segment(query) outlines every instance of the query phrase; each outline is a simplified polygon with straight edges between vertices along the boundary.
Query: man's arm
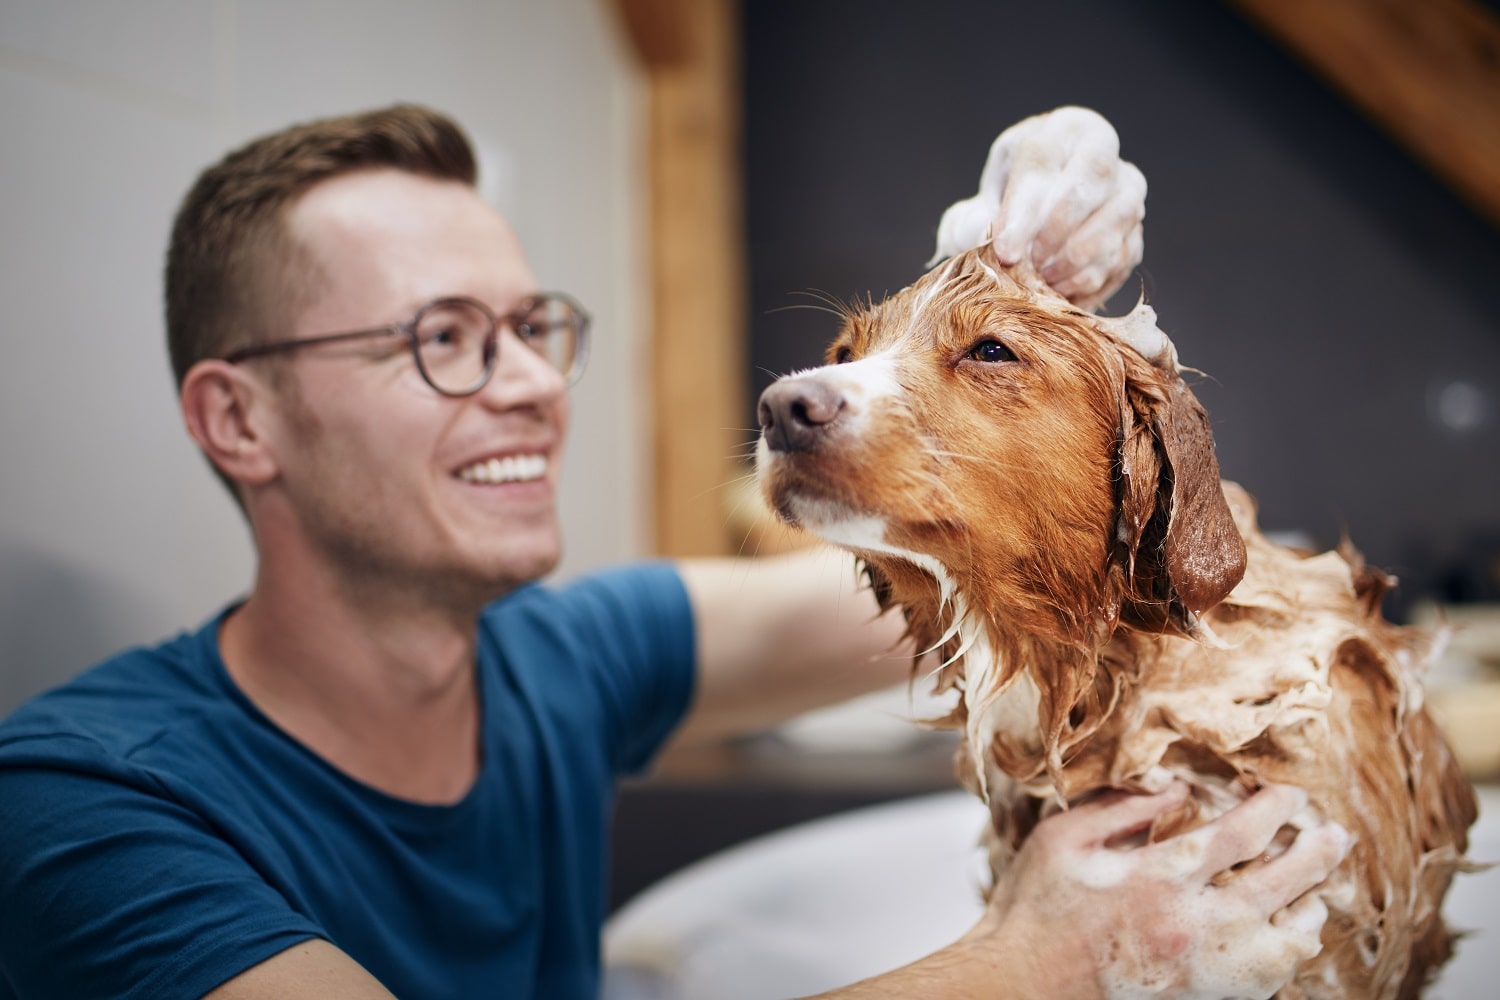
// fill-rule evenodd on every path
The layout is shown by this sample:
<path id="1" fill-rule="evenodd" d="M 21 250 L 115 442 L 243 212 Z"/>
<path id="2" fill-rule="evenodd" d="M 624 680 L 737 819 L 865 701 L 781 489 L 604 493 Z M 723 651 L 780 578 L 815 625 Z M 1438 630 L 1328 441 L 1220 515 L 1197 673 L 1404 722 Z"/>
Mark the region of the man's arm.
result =
<path id="1" fill-rule="evenodd" d="M 799 713 L 903 682 L 911 677 L 913 648 L 902 639 L 905 626 L 899 611 L 882 615 L 873 594 L 857 575 L 854 557 L 844 551 L 821 547 L 791 554 L 760 559 L 688 560 L 678 565 L 692 605 L 697 634 L 698 684 L 694 704 L 675 740 L 687 743 L 742 734 L 776 724 Z"/>
<path id="2" fill-rule="evenodd" d="M 393 995 L 361 966 L 337 947 L 322 939 L 312 939 L 293 946 L 244 971 L 205 995 L 205 1000 L 282 1000 L 286 998 L 305 997 L 321 1000 L 394 1000 Z"/>

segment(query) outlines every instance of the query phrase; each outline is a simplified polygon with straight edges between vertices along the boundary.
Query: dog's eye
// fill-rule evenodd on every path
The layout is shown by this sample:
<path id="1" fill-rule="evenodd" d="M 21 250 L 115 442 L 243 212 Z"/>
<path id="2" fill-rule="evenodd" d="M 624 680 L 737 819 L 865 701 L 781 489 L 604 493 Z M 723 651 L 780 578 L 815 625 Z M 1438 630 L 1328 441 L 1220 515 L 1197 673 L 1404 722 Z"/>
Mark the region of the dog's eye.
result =
<path id="1" fill-rule="evenodd" d="M 844 364 L 853 361 L 853 355 L 852 351 L 849 347 L 845 346 L 839 348 L 835 357 L 836 364 Z"/>
<path id="2" fill-rule="evenodd" d="M 1016 355 L 1005 345 L 998 340 L 986 339 L 977 343 L 970 349 L 968 357 L 974 360 L 987 363 L 997 363 L 1017 360 Z"/>

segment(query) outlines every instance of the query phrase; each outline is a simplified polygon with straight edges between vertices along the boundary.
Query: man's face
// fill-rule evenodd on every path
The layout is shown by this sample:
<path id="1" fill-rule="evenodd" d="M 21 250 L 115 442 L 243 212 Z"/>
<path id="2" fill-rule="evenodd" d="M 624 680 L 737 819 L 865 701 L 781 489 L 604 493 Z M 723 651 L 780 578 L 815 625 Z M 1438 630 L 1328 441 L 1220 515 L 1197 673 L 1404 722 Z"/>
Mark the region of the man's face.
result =
<path id="1" fill-rule="evenodd" d="M 406 587 L 428 600 L 443 595 L 489 598 L 550 571 L 561 553 L 554 497 L 568 412 L 564 377 L 508 331 L 501 330 L 498 363 L 490 382 L 473 397 L 442 397 L 423 380 L 404 340 L 383 338 L 306 349 L 287 359 L 280 390 L 286 403 L 277 444 L 280 492 L 300 536 L 349 582 Z M 502 316 L 538 288 L 510 227 L 466 185 L 382 168 L 334 178 L 312 188 L 290 208 L 286 225 L 314 265 L 313 293 L 285 336 L 301 337 L 403 322 L 434 298 L 471 296 Z M 473 474 L 476 467 L 498 458 L 506 470 L 503 481 Z"/>

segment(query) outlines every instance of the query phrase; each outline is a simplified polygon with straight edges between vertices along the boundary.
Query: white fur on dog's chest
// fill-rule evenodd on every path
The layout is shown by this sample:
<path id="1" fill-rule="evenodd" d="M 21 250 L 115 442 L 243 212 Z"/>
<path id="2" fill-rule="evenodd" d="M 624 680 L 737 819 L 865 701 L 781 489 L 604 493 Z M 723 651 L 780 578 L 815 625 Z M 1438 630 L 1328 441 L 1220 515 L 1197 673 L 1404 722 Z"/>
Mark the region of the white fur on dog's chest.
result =
<path id="1" fill-rule="evenodd" d="M 957 649 L 948 662 L 963 659 L 967 679 L 964 697 L 969 708 L 967 742 L 984 796 L 1003 793 L 1013 785 L 1012 779 L 986 758 L 985 751 L 998 736 L 1029 752 L 1039 752 L 1042 744 L 1039 720 L 1040 690 L 1028 672 L 1022 668 L 998 690 L 994 690 L 1004 669 L 982 626 L 972 615 L 947 570 L 935 557 L 903 549 L 886 542 L 887 526 L 880 518 L 843 515 L 829 508 L 816 522 L 819 534 L 828 541 L 857 551 L 901 558 L 931 575 L 939 588 L 939 607 L 952 606 L 953 624 L 928 653 L 944 646 L 951 639 L 958 639 Z"/>
<path id="2" fill-rule="evenodd" d="M 964 614 L 959 626 L 966 678 L 964 696 L 968 714 L 966 738 L 983 797 L 988 801 L 992 796 L 1008 794 L 1014 783 L 987 752 L 997 738 L 1004 737 L 1012 744 L 1032 753 L 1040 753 L 1042 745 L 1039 717 L 1040 690 L 1026 669 L 1021 669 L 1000 690 L 994 690 L 1005 668 L 981 626 Z"/>

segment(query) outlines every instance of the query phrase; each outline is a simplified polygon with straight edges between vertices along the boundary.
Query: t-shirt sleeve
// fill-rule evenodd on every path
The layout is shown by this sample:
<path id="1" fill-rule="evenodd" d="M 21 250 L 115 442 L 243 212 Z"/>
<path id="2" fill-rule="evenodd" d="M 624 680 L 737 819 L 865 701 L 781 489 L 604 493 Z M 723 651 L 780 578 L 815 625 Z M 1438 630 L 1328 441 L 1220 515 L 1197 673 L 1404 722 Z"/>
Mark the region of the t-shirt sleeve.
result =
<path id="1" fill-rule="evenodd" d="M 19 763 L 0 759 L 0 978 L 21 998 L 91 997 L 152 998 L 198 997 L 240 972 L 320 932 L 256 873 L 247 861 L 191 811 L 151 787 L 150 777 L 107 759 L 93 767 L 85 760 Z"/>
<path id="2" fill-rule="evenodd" d="M 579 642 L 580 661 L 592 672 L 616 773 L 633 773 L 643 769 L 686 714 L 694 689 L 696 665 L 694 621 L 687 592 L 676 569 L 668 563 L 651 563 L 594 574 L 568 586 L 560 593 Z"/>

